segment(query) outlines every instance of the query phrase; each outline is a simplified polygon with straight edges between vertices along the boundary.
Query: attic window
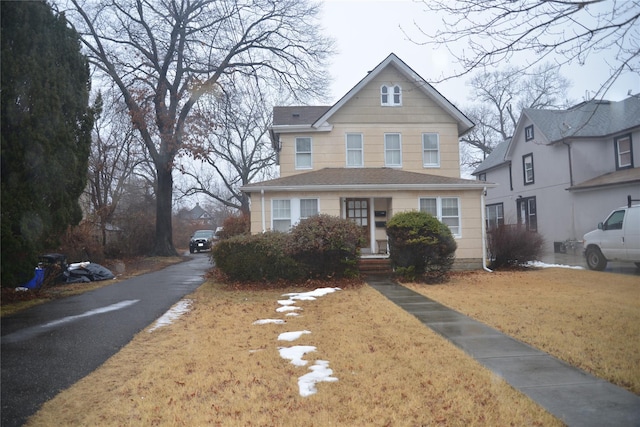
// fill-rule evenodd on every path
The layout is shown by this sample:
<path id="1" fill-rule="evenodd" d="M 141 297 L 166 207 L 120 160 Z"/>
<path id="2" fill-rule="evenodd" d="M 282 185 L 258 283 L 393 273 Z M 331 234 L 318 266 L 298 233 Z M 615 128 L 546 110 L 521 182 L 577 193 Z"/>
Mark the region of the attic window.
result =
<path id="1" fill-rule="evenodd" d="M 294 113 L 291 115 L 295 118 L 299 118 L 300 116 L 300 114 L 298 113 Z"/>
<path id="2" fill-rule="evenodd" d="M 525 140 L 528 141 L 534 139 L 534 130 L 533 125 L 528 125 L 530 126 L 525 127 Z"/>
<path id="3" fill-rule="evenodd" d="M 380 90 L 381 96 L 381 106 L 400 106 L 402 102 L 402 91 L 399 85 L 390 86 L 392 85 L 382 85 Z"/>

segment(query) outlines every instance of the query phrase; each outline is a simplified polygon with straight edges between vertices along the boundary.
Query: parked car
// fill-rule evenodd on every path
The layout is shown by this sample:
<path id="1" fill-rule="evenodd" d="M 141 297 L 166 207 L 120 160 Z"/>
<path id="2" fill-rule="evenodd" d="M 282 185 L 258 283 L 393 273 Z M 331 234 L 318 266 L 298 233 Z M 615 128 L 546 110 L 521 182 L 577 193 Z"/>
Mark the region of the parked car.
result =
<path id="1" fill-rule="evenodd" d="M 191 236 L 189 244 L 189 249 L 190 253 L 199 252 L 203 250 L 207 250 L 211 249 L 212 241 L 214 237 L 214 230 L 198 230 Z"/>
<path id="2" fill-rule="evenodd" d="M 584 247 L 587 266 L 591 269 L 601 271 L 606 267 L 608 261 L 634 262 L 640 269 L 640 205 L 632 206 L 630 200 L 628 205 L 614 210 L 605 221 L 598 224 L 598 229 L 584 235 Z"/>

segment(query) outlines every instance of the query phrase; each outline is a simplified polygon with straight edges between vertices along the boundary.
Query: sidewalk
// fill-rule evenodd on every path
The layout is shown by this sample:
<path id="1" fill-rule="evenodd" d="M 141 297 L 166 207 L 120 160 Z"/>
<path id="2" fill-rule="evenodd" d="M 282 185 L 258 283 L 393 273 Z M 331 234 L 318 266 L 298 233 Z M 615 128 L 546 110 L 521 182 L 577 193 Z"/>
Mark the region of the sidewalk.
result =
<path id="1" fill-rule="evenodd" d="M 367 283 L 393 302 L 419 319 L 423 324 L 444 337 L 558 418 L 570 427 L 607 426 L 640 426 L 640 397 L 610 383 L 569 365 L 547 354 L 519 341 L 394 282 L 385 275 L 367 277 Z"/>

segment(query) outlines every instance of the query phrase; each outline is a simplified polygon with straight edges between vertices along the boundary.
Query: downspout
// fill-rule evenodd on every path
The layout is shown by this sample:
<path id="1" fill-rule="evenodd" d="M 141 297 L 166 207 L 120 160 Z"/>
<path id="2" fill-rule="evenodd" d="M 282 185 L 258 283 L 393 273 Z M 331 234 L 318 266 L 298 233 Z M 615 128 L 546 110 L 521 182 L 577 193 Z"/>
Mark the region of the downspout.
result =
<path id="1" fill-rule="evenodd" d="M 265 206 L 265 202 L 264 189 L 262 189 L 261 192 L 261 212 L 262 232 L 266 232 L 266 223 Z"/>
<path id="2" fill-rule="evenodd" d="M 562 142 L 568 149 L 568 161 L 570 180 L 570 187 L 574 186 L 573 185 L 572 161 L 572 159 L 571 144 L 567 142 L 563 138 Z"/>
<path id="3" fill-rule="evenodd" d="M 481 196 L 481 219 L 482 223 L 481 227 L 482 241 L 482 265 L 484 270 L 490 272 L 494 272 L 487 267 L 487 261 L 486 254 L 487 250 L 486 245 L 487 238 L 486 233 L 485 205 L 485 197 L 487 189 L 484 186 Z"/>

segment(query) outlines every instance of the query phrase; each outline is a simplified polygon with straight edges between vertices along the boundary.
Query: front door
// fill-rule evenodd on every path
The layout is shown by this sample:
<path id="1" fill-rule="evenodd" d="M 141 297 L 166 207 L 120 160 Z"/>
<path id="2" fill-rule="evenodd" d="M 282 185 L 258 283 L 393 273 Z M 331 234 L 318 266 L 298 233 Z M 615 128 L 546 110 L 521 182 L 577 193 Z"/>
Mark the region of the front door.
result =
<path id="1" fill-rule="evenodd" d="M 353 221 L 357 224 L 362 227 L 366 241 L 365 248 L 370 247 L 370 231 L 369 214 L 370 206 L 369 199 L 354 199 L 348 198 L 346 201 L 346 214 L 347 218 Z"/>

